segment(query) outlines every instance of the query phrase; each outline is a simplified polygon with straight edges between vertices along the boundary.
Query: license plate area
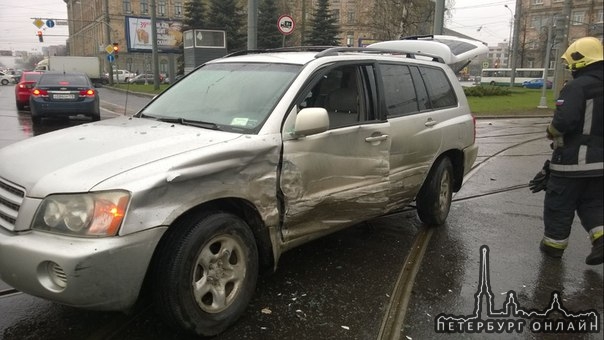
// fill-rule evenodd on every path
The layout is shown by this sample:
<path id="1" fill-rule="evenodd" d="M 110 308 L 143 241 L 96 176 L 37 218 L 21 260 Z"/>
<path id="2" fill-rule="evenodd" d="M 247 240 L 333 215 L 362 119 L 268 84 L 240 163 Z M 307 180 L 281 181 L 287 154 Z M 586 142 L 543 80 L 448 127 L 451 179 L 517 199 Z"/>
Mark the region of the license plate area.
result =
<path id="1" fill-rule="evenodd" d="M 62 93 L 58 93 L 54 92 L 56 93 L 51 93 L 50 96 L 51 100 L 66 101 L 72 101 L 76 99 L 76 95 L 73 93 L 66 92 Z"/>

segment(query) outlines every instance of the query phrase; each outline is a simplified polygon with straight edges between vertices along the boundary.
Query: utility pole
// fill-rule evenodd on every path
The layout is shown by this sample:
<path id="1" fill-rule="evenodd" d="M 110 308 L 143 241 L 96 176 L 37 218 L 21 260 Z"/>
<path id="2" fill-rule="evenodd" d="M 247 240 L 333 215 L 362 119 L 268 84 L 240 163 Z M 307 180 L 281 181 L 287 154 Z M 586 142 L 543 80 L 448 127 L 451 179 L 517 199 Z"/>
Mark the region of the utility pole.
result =
<path id="1" fill-rule="evenodd" d="M 543 82 L 542 93 L 538 107 L 539 108 L 543 108 L 548 109 L 546 95 L 547 82 L 547 78 L 549 67 L 550 52 L 552 44 L 551 45 L 552 39 L 552 27 L 553 23 L 551 21 L 548 25 L 547 40 L 545 45 L 546 49 L 546 53 L 545 58 L 543 63 L 544 71 L 544 77 Z M 550 19 L 550 21 L 556 20 L 554 16 Z"/>
<path id="2" fill-rule="evenodd" d="M 515 11 L 513 17 L 514 23 L 512 43 L 511 56 L 510 55 L 511 61 L 511 77 L 510 81 L 512 88 L 515 82 L 516 62 L 518 52 L 519 48 L 518 48 L 520 28 L 520 22 L 522 18 L 522 1 L 516 0 L 516 4 Z"/>
<path id="3" fill-rule="evenodd" d="M 247 47 L 250 51 L 257 48 L 257 31 L 258 9 L 258 0 L 248 0 L 248 20 L 247 43 Z"/>
<path id="4" fill-rule="evenodd" d="M 157 46 L 157 37 L 156 14 L 156 0 L 150 0 L 151 12 L 151 28 L 152 50 L 152 61 L 154 85 L 154 90 L 158 90 L 160 81 L 159 80 L 159 64 Z"/>
<path id="5" fill-rule="evenodd" d="M 561 54 L 565 52 L 569 45 L 569 35 L 570 19 L 572 7 L 572 0 L 565 0 L 563 13 L 560 20 L 561 26 L 559 32 L 563 33 L 562 34 L 562 38 L 558 50 Z M 561 88 L 564 81 L 564 75 L 565 71 L 564 67 L 560 67 L 558 64 L 560 60 L 556 59 L 557 61 L 556 73 L 554 79 L 555 82 L 553 88 L 556 96 Z"/>
<path id="6" fill-rule="evenodd" d="M 433 34 L 436 35 L 442 35 L 443 33 L 444 12 L 445 6 L 445 0 L 435 0 L 435 8 L 434 17 Z"/>
<path id="7" fill-rule="evenodd" d="M 111 29 L 109 23 L 109 0 L 104 0 L 104 10 L 103 8 L 104 13 L 105 31 L 106 39 L 107 39 L 106 43 L 106 47 L 112 45 L 111 36 Z M 113 64 L 107 59 L 106 58 L 105 62 L 108 66 L 109 84 L 113 86 Z"/>

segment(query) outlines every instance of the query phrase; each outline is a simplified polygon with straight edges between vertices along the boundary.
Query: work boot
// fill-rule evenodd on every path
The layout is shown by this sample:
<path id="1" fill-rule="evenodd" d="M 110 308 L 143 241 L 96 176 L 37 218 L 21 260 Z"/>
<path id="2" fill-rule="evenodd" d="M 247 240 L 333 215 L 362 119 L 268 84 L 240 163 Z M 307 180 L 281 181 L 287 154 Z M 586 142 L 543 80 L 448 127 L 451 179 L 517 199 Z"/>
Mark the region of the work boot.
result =
<path id="1" fill-rule="evenodd" d="M 540 244 L 540 250 L 545 254 L 550 257 L 557 258 L 561 258 L 564 252 L 564 249 L 556 248 L 546 245 L 542 240 Z"/>
<path id="2" fill-rule="evenodd" d="M 603 263 L 604 253 L 603 254 L 604 242 L 604 237 L 601 236 L 592 242 L 592 248 L 591 252 L 586 258 L 585 263 L 589 265 L 598 265 Z"/>

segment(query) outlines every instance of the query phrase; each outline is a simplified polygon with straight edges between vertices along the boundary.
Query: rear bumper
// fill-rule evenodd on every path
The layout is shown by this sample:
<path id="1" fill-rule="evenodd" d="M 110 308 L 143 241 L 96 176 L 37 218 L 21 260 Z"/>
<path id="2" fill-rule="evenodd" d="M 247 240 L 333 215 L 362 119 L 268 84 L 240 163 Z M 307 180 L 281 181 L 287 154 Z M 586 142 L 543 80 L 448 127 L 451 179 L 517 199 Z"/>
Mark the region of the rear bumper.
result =
<path id="1" fill-rule="evenodd" d="M 464 172 L 463 174 L 464 176 L 471 170 L 474 163 L 477 157 L 478 153 L 478 147 L 475 143 L 470 146 L 464 149 L 463 148 L 464 158 Z"/>
<path id="2" fill-rule="evenodd" d="M 72 102 L 50 102 L 37 98 L 30 98 L 30 106 L 32 111 L 32 115 L 40 117 L 66 117 L 81 114 L 89 116 L 99 115 L 100 111 L 99 102 L 95 100 L 91 100 L 87 99 L 82 101 Z"/>

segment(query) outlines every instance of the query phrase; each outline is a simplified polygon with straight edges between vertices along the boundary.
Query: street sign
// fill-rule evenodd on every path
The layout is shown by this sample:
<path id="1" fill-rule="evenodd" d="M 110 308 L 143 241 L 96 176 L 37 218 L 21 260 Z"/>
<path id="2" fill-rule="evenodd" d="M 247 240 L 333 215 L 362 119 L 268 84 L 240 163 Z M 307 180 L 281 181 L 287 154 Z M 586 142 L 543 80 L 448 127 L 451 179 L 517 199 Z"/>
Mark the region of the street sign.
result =
<path id="1" fill-rule="evenodd" d="M 55 22 L 51 19 L 48 19 L 46 22 L 46 26 L 49 28 L 53 28 L 55 26 Z"/>
<path id="2" fill-rule="evenodd" d="M 33 21 L 33 23 L 39 30 L 44 24 L 44 22 L 40 19 L 38 18 Z"/>
<path id="3" fill-rule="evenodd" d="M 107 53 L 112 54 L 114 50 L 113 45 L 107 45 L 105 48 L 105 50 Z"/>
<path id="4" fill-rule="evenodd" d="M 107 56 L 107 60 L 111 63 L 113 63 L 115 60 L 115 56 L 112 54 L 108 54 Z"/>
<path id="5" fill-rule="evenodd" d="M 295 27 L 295 23 L 292 17 L 288 15 L 281 15 L 278 20 L 277 25 L 280 32 L 284 35 L 288 35 L 292 33 L 293 33 Z"/>

